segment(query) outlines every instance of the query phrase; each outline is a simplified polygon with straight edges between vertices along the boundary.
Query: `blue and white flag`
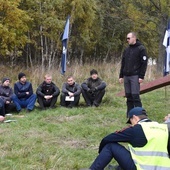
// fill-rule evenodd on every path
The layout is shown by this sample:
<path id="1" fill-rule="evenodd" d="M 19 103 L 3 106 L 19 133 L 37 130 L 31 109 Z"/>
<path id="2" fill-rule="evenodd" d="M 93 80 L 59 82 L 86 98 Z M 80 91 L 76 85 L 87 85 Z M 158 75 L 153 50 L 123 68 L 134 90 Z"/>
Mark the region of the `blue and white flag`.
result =
<path id="1" fill-rule="evenodd" d="M 65 26 L 64 31 L 62 38 L 62 52 L 61 67 L 61 74 L 63 74 L 63 76 L 66 71 L 66 67 L 67 55 L 67 46 L 69 35 L 69 22 L 70 18 L 68 15 L 68 18 L 67 18 Z"/>
<path id="2" fill-rule="evenodd" d="M 164 65 L 164 75 L 165 77 L 168 73 L 169 75 L 170 69 L 170 19 L 169 19 L 166 32 L 165 31 L 164 41 L 163 39 L 163 44 L 166 48 L 166 53 Z"/>

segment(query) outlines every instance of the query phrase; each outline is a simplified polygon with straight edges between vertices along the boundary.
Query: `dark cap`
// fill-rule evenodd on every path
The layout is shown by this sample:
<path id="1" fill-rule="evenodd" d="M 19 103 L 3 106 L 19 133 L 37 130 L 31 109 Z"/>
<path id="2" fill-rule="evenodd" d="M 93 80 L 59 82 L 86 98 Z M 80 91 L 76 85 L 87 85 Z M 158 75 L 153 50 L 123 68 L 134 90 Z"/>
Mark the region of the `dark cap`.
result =
<path id="1" fill-rule="evenodd" d="M 10 79 L 6 77 L 2 79 L 2 85 L 6 80 L 10 80 Z"/>
<path id="2" fill-rule="evenodd" d="M 97 74 L 98 74 L 97 70 L 93 69 L 90 71 L 90 75 Z"/>
<path id="3" fill-rule="evenodd" d="M 25 74 L 21 72 L 21 73 L 18 74 L 18 77 L 19 81 L 22 77 L 27 76 Z"/>
<path id="4" fill-rule="evenodd" d="M 130 123 L 131 124 L 130 120 L 133 116 L 134 114 L 136 116 L 143 115 L 147 116 L 145 109 L 141 107 L 136 107 L 132 109 L 131 109 L 128 114 L 128 118 L 129 118 L 127 122 L 125 123 Z"/>

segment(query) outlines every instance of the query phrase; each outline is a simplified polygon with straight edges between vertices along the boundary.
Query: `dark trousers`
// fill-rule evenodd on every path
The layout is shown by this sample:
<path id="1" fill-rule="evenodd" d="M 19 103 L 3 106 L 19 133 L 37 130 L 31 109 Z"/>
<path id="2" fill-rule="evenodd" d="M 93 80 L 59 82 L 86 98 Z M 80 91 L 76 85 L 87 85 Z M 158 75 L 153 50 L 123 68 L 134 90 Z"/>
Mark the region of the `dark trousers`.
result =
<path id="1" fill-rule="evenodd" d="M 85 101 L 88 106 L 95 104 L 93 105 L 98 106 L 99 106 L 105 93 L 105 89 L 96 91 L 94 93 L 90 93 L 87 91 L 83 89 L 82 90 L 82 94 Z"/>
<path id="2" fill-rule="evenodd" d="M 41 108 L 44 109 L 45 107 L 49 107 L 53 108 L 55 105 L 57 101 L 57 97 L 59 96 L 52 97 L 51 99 L 47 100 L 43 97 L 38 95 L 37 96 L 37 100 Z"/>
<path id="3" fill-rule="evenodd" d="M 22 107 L 23 108 L 27 108 L 29 110 L 33 110 L 36 100 L 37 96 L 36 98 L 36 94 L 33 94 L 27 99 L 22 100 L 18 99 L 19 98 L 15 95 L 13 95 L 12 98 L 13 101 L 16 106 L 17 111 L 20 111 Z"/>
<path id="4" fill-rule="evenodd" d="M 80 99 L 80 95 L 74 96 L 74 101 L 65 101 L 66 96 L 68 96 L 68 94 L 62 93 L 61 92 L 60 99 L 60 105 L 65 107 L 68 106 L 74 107 L 78 105 Z"/>
<path id="5" fill-rule="evenodd" d="M 104 169 L 109 163 L 112 159 L 113 157 L 116 160 L 120 167 L 124 170 L 136 170 L 136 167 L 132 159 L 130 152 L 123 146 L 118 143 L 110 143 L 105 146 L 97 157 L 90 167 L 91 170 L 104 170 Z"/>
<path id="6" fill-rule="evenodd" d="M 142 107 L 142 105 L 140 97 L 140 87 L 139 78 L 136 74 L 135 76 L 124 76 L 124 83 L 125 93 L 127 100 L 127 114 L 132 108 L 137 107 Z"/>
<path id="7" fill-rule="evenodd" d="M 0 98 L 0 114 L 1 116 L 5 116 L 5 106 L 4 102 L 2 98 Z"/>
<path id="8" fill-rule="evenodd" d="M 13 111 L 16 111 L 16 107 L 14 103 L 12 103 L 6 104 L 3 99 L 0 98 L 0 115 L 1 115 L 5 117 L 5 114 Z"/>

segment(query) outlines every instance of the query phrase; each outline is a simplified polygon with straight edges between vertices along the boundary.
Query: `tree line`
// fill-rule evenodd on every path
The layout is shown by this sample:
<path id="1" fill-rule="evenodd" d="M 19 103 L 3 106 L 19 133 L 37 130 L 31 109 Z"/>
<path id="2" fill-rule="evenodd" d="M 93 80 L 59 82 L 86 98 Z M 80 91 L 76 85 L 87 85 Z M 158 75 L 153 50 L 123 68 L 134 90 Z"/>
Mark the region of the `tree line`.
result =
<path id="1" fill-rule="evenodd" d="M 18 65 L 18 63 L 24 63 L 27 68 L 37 65 L 42 66 L 42 68 L 49 68 L 59 66 L 61 59 L 62 46 L 61 42 L 61 38 L 67 16 L 70 16 L 70 33 L 68 47 L 68 61 L 70 64 L 76 62 L 82 64 L 93 61 L 100 62 L 120 61 L 121 55 L 123 50 L 126 45 L 126 34 L 131 31 L 137 32 L 139 40 L 147 47 L 148 57 L 157 58 L 158 70 L 161 71 L 163 66 L 164 56 L 165 49 L 162 44 L 167 24 L 167 21 L 170 15 L 170 7 L 169 0 L 115 0 L 62 0 L 0 0 L 0 49 L 1 63 L 13 66 Z"/>

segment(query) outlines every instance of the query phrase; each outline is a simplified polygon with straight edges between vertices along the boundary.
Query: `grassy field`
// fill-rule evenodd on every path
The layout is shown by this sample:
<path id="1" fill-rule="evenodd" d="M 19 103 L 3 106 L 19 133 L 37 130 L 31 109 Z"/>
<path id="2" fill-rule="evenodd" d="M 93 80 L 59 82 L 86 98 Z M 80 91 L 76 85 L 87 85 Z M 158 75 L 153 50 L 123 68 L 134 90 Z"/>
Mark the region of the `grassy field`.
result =
<path id="1" fill-rule="evenodd" d="M 118 80 L 118 66 L 112 67 L 111 64 L 106 67 L 102 66 L 96 66 L 99 71 L 99 75 L 105 80 L 108 86 L 103 102 L 100 107 L 94 108 L 95 107 L 87 108 L 86 109 L 84 101 L 81 96 L 80 105 L 78 108 L 68 109 L 59 106 L 59 100 L 58 100 L 56 109 L 41 111 L 36 107 L 34 111 L 28 114 L 24 110 L 19 114 L 14 114 L 11 116 L 7 116 L 7 119 L 11 119 L 16 120 L 16 122 L 6 123 L 0 123 L 0 150 L 1 154 L 0 159 L 0 169 L 5 170 L 77 170 L 86 167 L 88 168 L 98 154 L 98 147 L 101 140 L 106 135 L 122 128 L 127 125 L 125 124 L 126 120 L 126 102 L 125 98 L 115 96 L 119 91 L 123 89 L 123 85 L 119 85 Z M 170 87 L 168 86 L 142 95 L 141 96 L 144 108 L 146 109 L 150 118 L 159 122 L 162 122 L 165 115 L 169 113 L 170 107 Z M 85 66 L 81 68 L 77 66 L 74 70 L 69 72 L 77 78 L 78 82 L 81 82 L 89 75 L 89 70 L 95 66 Z M 38 83 L 44 79 L 41 76 L 38 80 L 38 71 L 36 70 L 31 73 L 27 70 L 25 70 L 35 89 Z M 54 73 L 54 82 L 58 83 L 60 88 L 65 78 L 58 74 Z M 153 70 L 152 72 L 147 71 L 146 81 L 150 81 L 156 77 Z M 13 83 L 17 76 L 17 72 L 13 78 Z M 111 163 L 114 164 L 114 159 Z"/>

